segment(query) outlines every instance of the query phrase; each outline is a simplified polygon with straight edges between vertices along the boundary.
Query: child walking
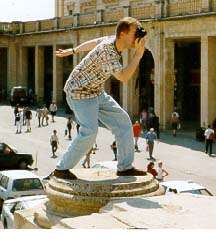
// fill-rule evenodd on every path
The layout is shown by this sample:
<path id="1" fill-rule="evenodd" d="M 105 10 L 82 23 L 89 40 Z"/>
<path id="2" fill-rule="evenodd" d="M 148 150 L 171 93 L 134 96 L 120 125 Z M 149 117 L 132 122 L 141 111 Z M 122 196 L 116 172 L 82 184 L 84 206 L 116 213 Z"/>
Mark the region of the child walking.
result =
<path id="1" fill-rule="evenodd" d="M 86 168 L 86 162 L 87 164 L 87 168 L 90 168 L 90 156 L 93 151 L 93 146 L 86 155 L 84 162 L 82 164 L 83 167 Z"/>

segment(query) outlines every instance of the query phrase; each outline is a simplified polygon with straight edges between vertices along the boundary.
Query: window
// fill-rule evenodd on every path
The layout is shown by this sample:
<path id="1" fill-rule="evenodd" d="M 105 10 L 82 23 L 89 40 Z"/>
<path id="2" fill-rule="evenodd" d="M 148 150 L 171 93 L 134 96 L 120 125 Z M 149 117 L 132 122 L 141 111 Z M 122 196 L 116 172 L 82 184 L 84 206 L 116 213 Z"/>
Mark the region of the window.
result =
<path id="1" fill-rule="evenodd" d="M 39 179 L 29 178 L 27 179 L 18 179 L 13 182 L 12 191 L 20 191 L 37 190 L 42 190 L 43 188 L 42 184 Z"/>

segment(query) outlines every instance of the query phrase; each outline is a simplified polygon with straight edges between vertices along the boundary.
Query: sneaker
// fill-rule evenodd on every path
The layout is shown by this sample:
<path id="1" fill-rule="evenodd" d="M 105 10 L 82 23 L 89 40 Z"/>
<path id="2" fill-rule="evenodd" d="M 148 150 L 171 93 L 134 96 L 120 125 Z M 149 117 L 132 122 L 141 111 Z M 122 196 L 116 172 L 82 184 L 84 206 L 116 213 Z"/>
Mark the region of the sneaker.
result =
<path id="1" fill-rule="evenodd" d="M 58 178 L 72 180 L 76 180 L 77 178 L 75 175 L 68 170 L 59 170 L 55 169 L 54 173 L 53 171 L 53 176 L 54 176 Z"/>
<path id="2" fill-rule="evenodd" d="M 117 171 L 117 176 L 146 176 L 147 174 L 146 172 L 135 168 L 131 168 L 133 169 L 129 169 L 124 171 Z"/>

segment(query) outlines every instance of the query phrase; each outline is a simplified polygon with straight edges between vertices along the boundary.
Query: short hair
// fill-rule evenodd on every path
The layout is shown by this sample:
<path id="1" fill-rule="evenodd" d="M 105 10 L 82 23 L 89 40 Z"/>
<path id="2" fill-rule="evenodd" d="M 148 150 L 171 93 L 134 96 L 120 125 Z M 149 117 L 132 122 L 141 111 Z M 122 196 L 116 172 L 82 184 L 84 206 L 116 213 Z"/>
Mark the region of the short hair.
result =
<path id="1" fill-rule="evenodd" d="M 141 25 L 139 21 L 137 19 L 130 17 L 125 17 L 119 21 L 116 28 L 116 37 L 119 38 L 121 32 L 126 32 L 126 33 L 130 30 L 130 26 L 133 25 Z"/>

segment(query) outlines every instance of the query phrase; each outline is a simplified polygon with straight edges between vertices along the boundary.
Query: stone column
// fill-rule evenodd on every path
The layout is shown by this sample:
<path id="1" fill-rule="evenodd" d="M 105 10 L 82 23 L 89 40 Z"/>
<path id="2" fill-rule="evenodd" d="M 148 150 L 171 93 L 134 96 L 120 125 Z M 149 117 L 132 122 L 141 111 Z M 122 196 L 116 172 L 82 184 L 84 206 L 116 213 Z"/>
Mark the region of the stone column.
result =
<path id="1" fill-rule="evenodd" d="M 80 10 L 80 0 L 76 0 L 78 1 L 75 1 L 75 5 L 73 19 L 74 17 L 73 21 L 73 25 L 76 27 L 79 26 L 79 22 Z"/>
<path id="2" fill-rule="evenodd" d="M 28 48 L 21 46 L 19 46 L 18 53 L 18 59 L 19 59 L 17 64 L 17 68 L 18 84 L 22 86 L 28 86 L 27 77 L 28 79 L 28 61 L 27 56 L 28 52 Z"/>
<path id="3" fill-rule="evenodd" d="M 55 51 L 60 48 L 55 45 L 53 45 L 53 98 L 52 100 L 56 102 L 58 105 L 62 103 L 63 99 L 63 59 L 55 56 Z"/>
<path id="4" fill-rule="evenodd" d="M 102 0 L 96 0 L 96 12 L 97 10 L 96 15 L 97 13 L 96 18 L 96 22 L 99 23 L 103 22 L 103 15 L 104 9 L 104 5 Z"/>
<path id="5" fill-rule="evenodd" d="M 163 72 L 164 66 L 163 68 L 164 60 L 163 54 L 164 40 L 164 36 L 160 29 L 159 28 L 156 32 L 155 30 L 155 35 L 153 38 L 154 40 L 153 55 L 155 63 L 154 82 L 154 109 L 157 116 L 159 116 L 161 125 L 165 125 L 163 121 Z"/>
<path id="6" fill-rule="evenodd" d="M 122 83 L 120 87 L 120 94 L 122 106 L 129 114 L 131 113 L 129 109 L 129 103 L 130 105 L 129 96 L 129 84 L 131 83 Z M 120 2 L 120 4 L 123 8 L 124 13 L 124 17 L 128 17 L 129 15 L 129 2 L 128 0 L 124 0 Z M 123 67 L 126 67 L 128 64 L 129 58 L 128 60 L 129 54 L 128 50 L 123 53 L 122 59 L 123 57 Z"/>
<path id="7" fill-rule="evenodd" d="M 216 79 L 215 77 L 216 73 L 216 67 L 215 60 L 216 54 L 215 50 L 216 44 L 216 38 L 214 37 L 202 36 L 201 39 L 201 126 L 205 126 L 205 128 L 208 124 L 212 124 L 213 121 L 216 116 Z"/>
<path id="8" fill-rule="evenodd" d="M 54 28 L 55 30 L 59 28 L 59 18 L 57 17 L 55 17 L 53 21 L 54 21 Z"/>
<path id="9" fill-rule="evenodd" d="M 156 14 L 156 18 L 161 18 L 163 14 L 163 6 L 164 2 L 160 0 L 155 0 L 156 11 L 155 16 Z"/>
<path id="10" fill-rule="evenodd" d="M 211 9 L 211 5 L 210 7 L 211 3 L 210 0 L 202 0 L 201 2 L 202 6 L 201 4 L 202 12 L 209 12 Z"/>
<path id="11" fill-rule="evenodd" d="M 123 83 L 122 86 L 122 105 L 123 107 L 127 112 L 128 108 L 128 85 L 127 83 Z M 123 67 L 126 67 L 128 64 L 128 52 L 125 51 L 123 54 Z"/>
<path id="12" fill-rule="evenodd" d="M 129 15 L 130 4 L 129 0 L 124 0 L 120 1 L 120 4 L 119 4 L 122 8 L 123 6 L 123 11 L 124 17 L 128 17 L 130 14 Z"/>
<path id="13" fill-rule="evenodd" d="M 35 50 L 35 93 L 37 98 L 37 102 L 43 102 L 44 98 L 44 48 L 40 46 L 36 45 Z"/>
<path id="14" fill-rule="evenodd" d="M 8 77 L 7 86 L 7 92 L 10 92 L 11 88 L 18 85 L 17 78 L 17 49 L 15 44 L 11 44 L 8 49 L 8 56 L 7 73 Z"/>
<path id="15" fill-rule="evenodd" d="M 55 17 L 60 17 L 64 16 L 64 0 L 55 0 Z"/>
<path id="16" fill-rule="evenodd" d="M 41 23 L 42 22 L 38 21 L 36 23 L 36 32 L 42 31 L 41 30 Z"/>
<path id="17" fill-rule="evenodd" d="M 163 9 L 163 15 L 164 17 L 168 17 L 169 15 L 169 0 L 164 0 Z"/>
<path id="18" fill-rule="evenodd" d="M 171 114 L 173 112 L 174 108 L 174 40 L 170 39 L 165 39 L 164 45 L 164 49 L 163 56 L 164 54 L 163 69 L 162 87 L 163 101 L 163 115 L 161 121 L 164 128 L 168 125 L 169 125 Z"/>

